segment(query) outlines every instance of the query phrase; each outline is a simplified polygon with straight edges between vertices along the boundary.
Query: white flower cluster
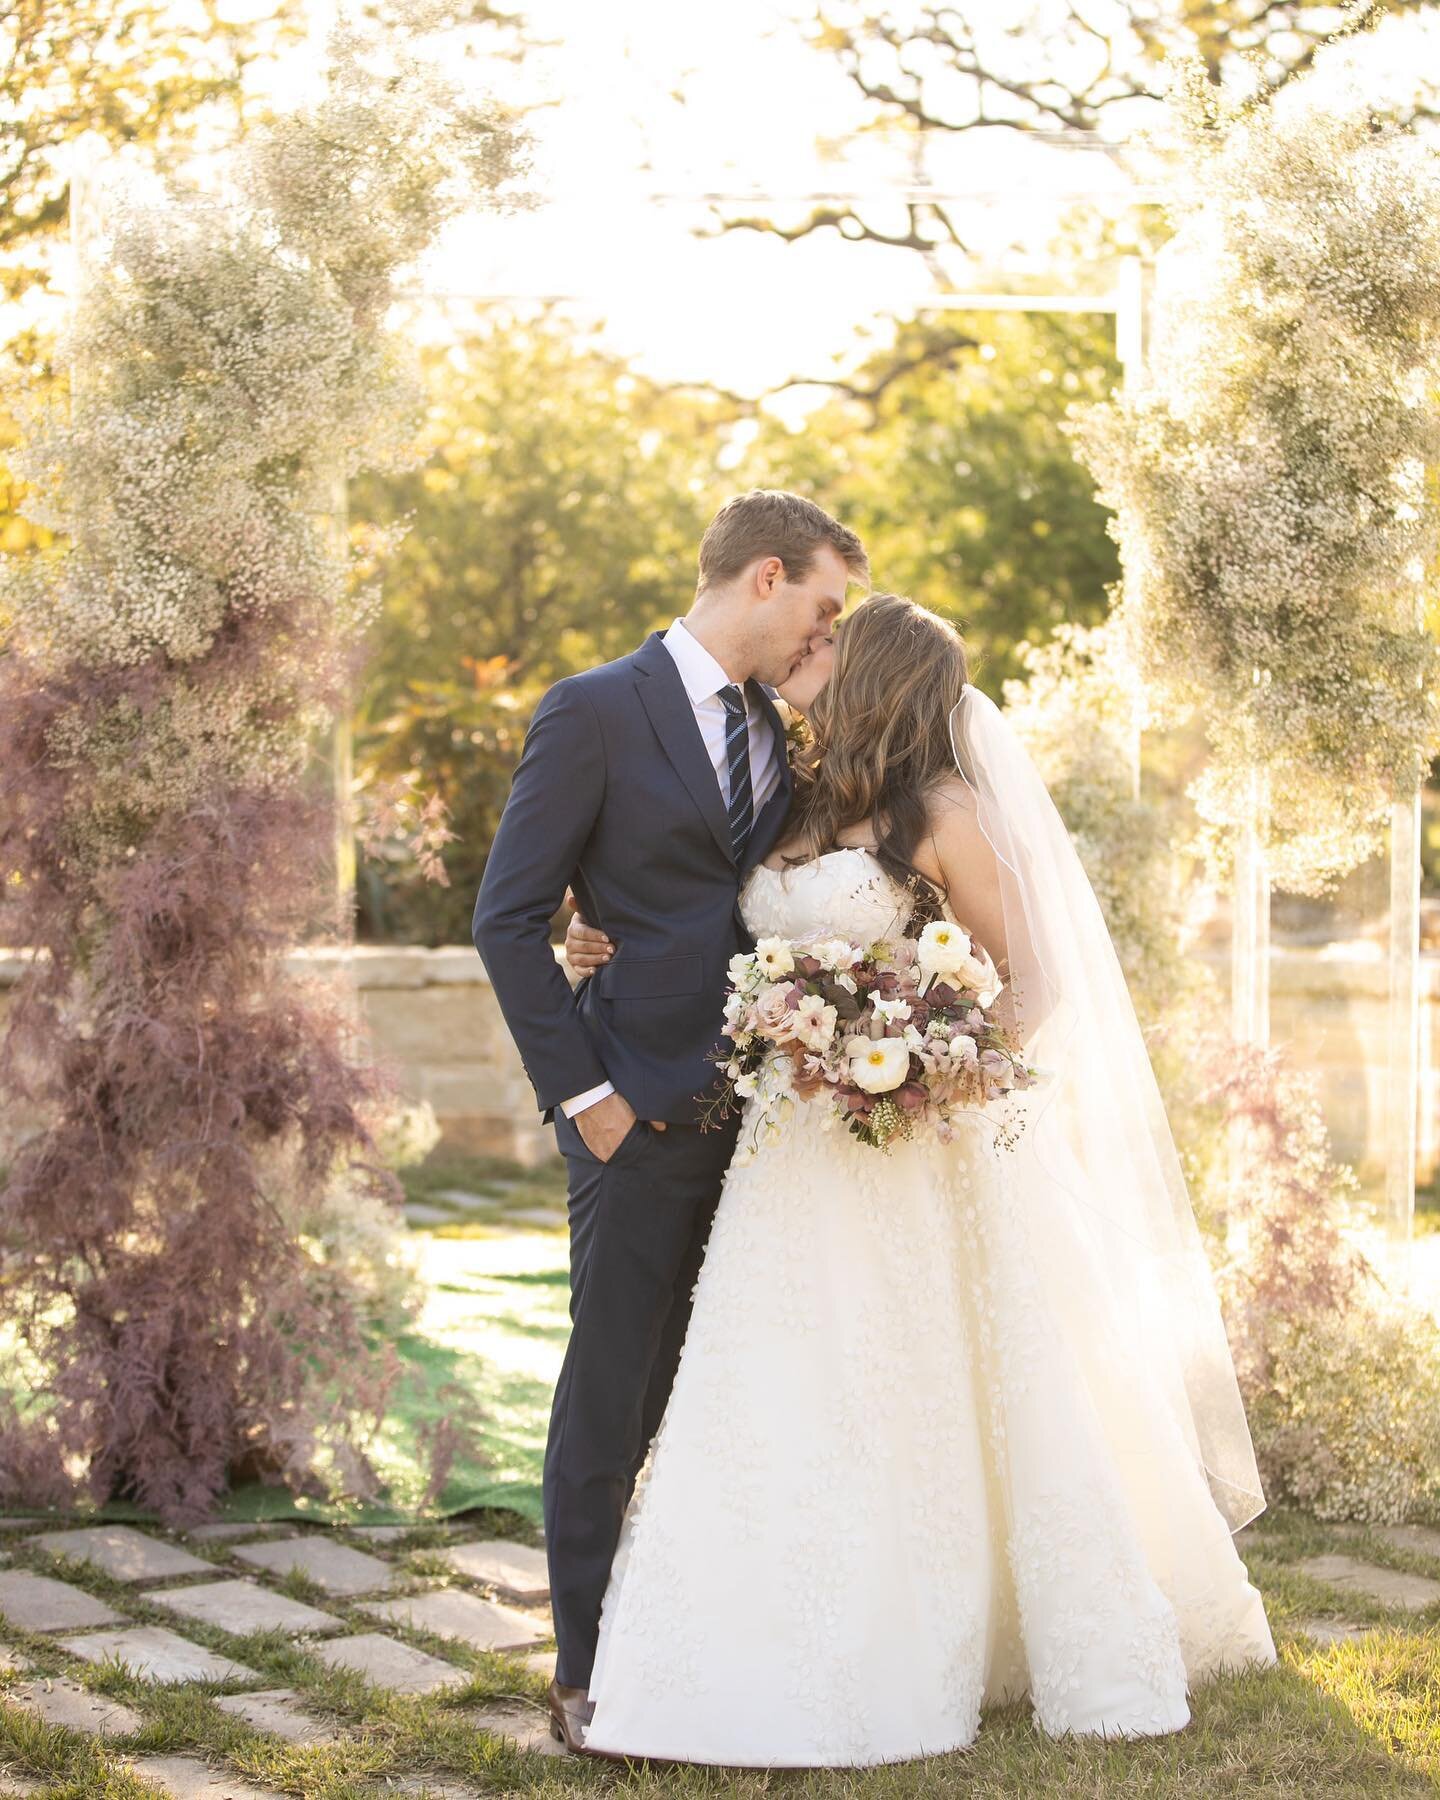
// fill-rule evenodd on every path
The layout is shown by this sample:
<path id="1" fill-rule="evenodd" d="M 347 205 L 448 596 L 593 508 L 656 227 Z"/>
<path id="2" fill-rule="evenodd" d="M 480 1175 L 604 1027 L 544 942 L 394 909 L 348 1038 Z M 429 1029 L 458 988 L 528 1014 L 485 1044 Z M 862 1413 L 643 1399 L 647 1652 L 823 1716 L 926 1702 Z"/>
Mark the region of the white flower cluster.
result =
<path id="1" fill-rule="evenodd" d="M 1420 594 L 1437 546 L 1436 508 L 1424 489 L 1424 470 L 1440 460 L 1440 405 L 1432 378 L 1440 342 L 1440 160 L 1416 137 L 1376 121 L 1360 100 L 1329 110 L 1313 102 L 1256 107 L 1216 120 L 1214 95 L 1195 82 L 1176 95 L 1172 177 L 1180 189 L 1176 237 L 1161 254 L 1150 384 L 1137 394 L 1079 414 L 1075 428 L 1113 518 L 1126 572 L 1120 614 L 1142 671 L 1169 710 L 1199 709 L 1216 765 L 1194 798 L 1220 826 L 1236 822 L 1252 767 L 1268 773 L 1275 876 L 1284 887 L 1321 889 L 1371 851 L 1376 823 L 1392 797 L 1411 791 L 1437 741 L 1437 650 L 1421 619 Z"/>
<path id="2" fill-rule="evenodd" d="M 237 170 L 240 187 L 278 226 L 286 242 L 302 250 L 313 266 L 326 269 L 358 318 L 373 325 L 389 302 L 394 272 L 415 260 L 474 192 L 490 195 L 494 204 L 524 205 L 530 197 L 519 192 L 502 199 L 499 192 L 521 169 L 528 143 L 511 112 L 497 103 L 468 101 L 437 66 L 402 44 L 389 43 L 382 54 L 389 66 L 379 73 L 361 38 L 340 32 L 331 36 L 328 93 L 313 112 L 286 116 L 251 138 Z"/>
<path id="3" fill-rule="evenodd" d="M 139 670 L 147 700 L 92 698 L 56 718 L 50 752 L 74 772 L 68 803 L 77 870 L 135 851 L 151 823 L 217 785 L 276 786 L 295 779 L 336 698 L 335 671 L 380 605 L 373 559 L 400 535 L 372 532 L 363 551 L 341 534 L 346 476 L 416 462 L 425 393 L 407 348 L 382 328 L 381 313 L 398 266 L 419 254 L 464 196 L 489 196 L 514 173 L 523 139 L 501 107 L 475 107 L 406 48 L 398 69 L 367 66 L 360 37 L 335 35 L 328 94 L 237 151 L 233 202 L 176 187 L 158 199 L 115 196 L 102 267 L 84 289 L 60 352 L 70 391 L 64 403 L 11 396 L 23 433 L 11 464 L 29 486 L 24 512 L 65 540 L 55 553 L 17 560 L 0 570 L 0 607 L 13 623 L 15 648 L 44 668 L 107 671 L 101 694 L 119 691 L 108 671 Z"/>

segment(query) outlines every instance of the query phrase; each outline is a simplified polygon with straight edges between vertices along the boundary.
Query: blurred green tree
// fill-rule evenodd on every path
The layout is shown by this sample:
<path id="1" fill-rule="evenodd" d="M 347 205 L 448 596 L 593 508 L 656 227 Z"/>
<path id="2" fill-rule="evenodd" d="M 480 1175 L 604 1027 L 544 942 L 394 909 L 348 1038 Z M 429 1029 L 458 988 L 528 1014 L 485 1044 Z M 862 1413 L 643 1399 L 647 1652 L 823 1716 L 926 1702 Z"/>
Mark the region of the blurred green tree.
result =
<path id="1" fill-rule="evenodd" d="M 1101 315 L 947 313 L 941 318 L 904 323 L 890 346 L 876 353 L 795 431 L 767 418 L 739 472 L 760 485 L 785 485 L 810 494 L 863 535 L 879 587 L 902 591 L 952 620 L 974 639 L 978 683 L 999 699 L 1003 681 L 1023 674 L 1016 647 L 1026 639 L 1044 639 L 1059 623 L 1097 624 L 1107 612 L 1107 585 L 1117 579 L 1120 565 L 1092 484 L 1061 428 L 1070 403 L 1104 397 L 1118 377 L 1110 321 Z"/>
<path id="2" fill-rule="evenodd" d="M 446 879 L 426 883 L 400 833 L 370 841 L 360 877 L 360 934 L 432 944 L 466 941 L 476 888 L 533 704 L 554 679 L 627 652 L 690 605 L 699 537 L 725 490 L 716 462 L 724 441 L 717 401 L 667 391 L 633 373 L 623 361 L 551 320 L 501 323 L 427 355 L 432 404 L 425 430 L 431 453 L 423 467 L 400 478 L 364 478 L 352 488 L 352 516 L 383 528 L 407 519 L 411 529 L 386 566 L 384 604 L 355 726 L 362 809 L 383 813 L 400 791 L 440 796 L 455 834 L 439 851 Z"/>

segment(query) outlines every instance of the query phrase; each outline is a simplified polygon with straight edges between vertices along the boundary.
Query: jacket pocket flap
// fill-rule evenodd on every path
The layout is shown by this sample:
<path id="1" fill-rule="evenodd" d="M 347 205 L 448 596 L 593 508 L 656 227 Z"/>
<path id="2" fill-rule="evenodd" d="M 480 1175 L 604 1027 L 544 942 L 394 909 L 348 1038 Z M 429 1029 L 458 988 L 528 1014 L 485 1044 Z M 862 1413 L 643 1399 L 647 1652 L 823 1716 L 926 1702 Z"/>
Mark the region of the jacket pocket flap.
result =
<path id="1" fill-rule="evenodd" d="M 702 985 L 702 959 L 698 952 L 657 958 L 627 959 L 622 955 L 602 970 L 602 991 L 606 997 L 614 999 L 635 999 L 684 996 L 699 993 Z"/>

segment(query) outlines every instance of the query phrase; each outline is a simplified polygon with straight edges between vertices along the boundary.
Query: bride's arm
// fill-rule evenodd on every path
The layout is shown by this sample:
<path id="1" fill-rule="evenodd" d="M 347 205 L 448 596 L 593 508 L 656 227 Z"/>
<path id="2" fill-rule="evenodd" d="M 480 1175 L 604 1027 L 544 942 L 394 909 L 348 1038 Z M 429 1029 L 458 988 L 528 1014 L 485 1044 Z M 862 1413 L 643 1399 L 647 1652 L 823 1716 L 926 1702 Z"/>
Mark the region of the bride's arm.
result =
<path id="1" fill-rule="evenodd" d="M 1015 1044 L 1024 1043 L 1040 1022 L 1032 1007 L 1024 1007 L 1023 1027 L 1017 1015 L 1010 977 L 1011 958 L 1016 948 L 1008 935 L 1025 928 L 1023 920 L 1007 917 L 1002 894 L 999 863 L 993 847 L 980 824 L 977 798 L 964 780 L 958 777 L 934 790 L 930 804 L 930 835 L 927 843 L 916 848 L 915 865 L 944 891 L 953 915 L 990 956 L 1005 985 L 993 1011 L 998 1022 Z"/>

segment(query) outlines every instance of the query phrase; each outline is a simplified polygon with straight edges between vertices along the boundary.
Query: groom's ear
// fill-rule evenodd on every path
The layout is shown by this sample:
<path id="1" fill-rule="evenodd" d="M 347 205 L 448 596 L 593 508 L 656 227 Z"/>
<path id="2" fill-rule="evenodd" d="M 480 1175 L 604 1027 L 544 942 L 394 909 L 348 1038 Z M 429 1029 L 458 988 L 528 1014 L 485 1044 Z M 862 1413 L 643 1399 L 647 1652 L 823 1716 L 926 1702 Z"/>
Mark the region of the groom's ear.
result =
<path id="1" fill-rule="evenodd" d="M 756 564 L 752 579 L 755 591 L 760 598 L 768 599 L 785 580 L 785 565 L 780 557 L 773 555 L 762 559 Z"/>

